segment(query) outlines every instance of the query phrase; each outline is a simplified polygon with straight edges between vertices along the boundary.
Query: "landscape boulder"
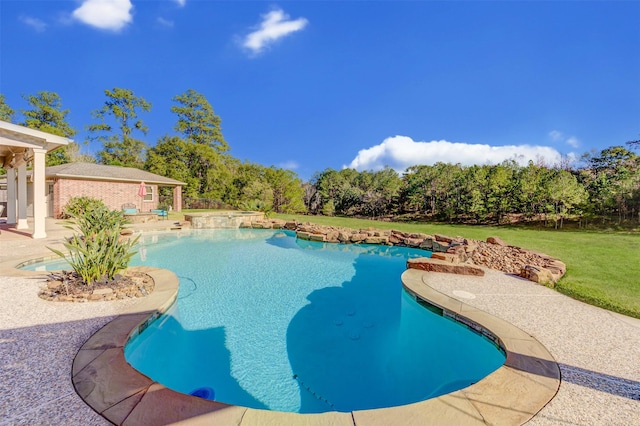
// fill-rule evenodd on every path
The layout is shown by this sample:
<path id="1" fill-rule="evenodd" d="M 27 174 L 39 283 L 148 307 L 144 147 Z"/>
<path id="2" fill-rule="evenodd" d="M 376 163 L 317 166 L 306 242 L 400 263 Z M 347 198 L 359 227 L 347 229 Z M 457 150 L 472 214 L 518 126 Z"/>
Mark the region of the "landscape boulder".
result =
<path id="1" fill-rule="evenodd" d="M 539 266 L 531 265 L 525 265 L 520 272 L 520 276 L 524 278 L 542 285 L 554 286 L 556 282 L 554 277 L 552 273 L 547 269 Z"/>
<path id="2" fill-rule="evenodd" d="M 466 264 L 456 264 L 448 261 L 432 258 L 416 258 L 407 260 L 407 269 L 416 269 L 431 272 L 449 273 L 461 275 L 484 276 L 484 270 L 478 267 Z"/>

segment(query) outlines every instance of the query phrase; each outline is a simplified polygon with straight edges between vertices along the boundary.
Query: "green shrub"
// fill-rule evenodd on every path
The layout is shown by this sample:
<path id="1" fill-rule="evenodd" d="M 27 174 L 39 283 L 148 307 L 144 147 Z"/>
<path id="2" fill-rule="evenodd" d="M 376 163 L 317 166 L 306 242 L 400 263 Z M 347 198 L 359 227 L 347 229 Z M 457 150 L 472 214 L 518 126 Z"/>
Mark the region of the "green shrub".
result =
<path id="1" fill-rule="evenodd" d="M 95 198 L 83 196 L 75 197 L 70 199 L 63 209 L 62 218 L 67 219 L 83 215 L 85 211 L 102 206 L 106 208 L 106 205 L 100 200 Z"/>
<path id="2" fill-rule="evenodd" d="M 83 280 L 87 285 L 91 285 L 96 281 L 104 279 L 111 280 L 119 272 L 127 268 L 132 256 L 136 253 L 133 249 L 138 239 L 124 239 L 120 234 L 126 222 L 122 211 L 110 211 L 104 204 L 100 203 L 89 203 L 81 214 L 72 214 L 67 227 L 77 231 L 64 245 L 68 252 L 67 256 L 61 251 L 49 248 L 53 252 L 66 259 L 74 270 Z"/>

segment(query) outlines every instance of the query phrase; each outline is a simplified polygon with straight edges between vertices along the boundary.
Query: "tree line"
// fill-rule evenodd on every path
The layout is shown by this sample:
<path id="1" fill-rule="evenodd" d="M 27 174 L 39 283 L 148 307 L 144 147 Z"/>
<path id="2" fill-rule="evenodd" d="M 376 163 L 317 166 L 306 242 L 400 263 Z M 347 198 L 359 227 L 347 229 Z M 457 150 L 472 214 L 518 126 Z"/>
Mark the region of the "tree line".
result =
<path id="1" fill-rule="evenodd" d="M 315 175 L 307 188 L 305 200 L 308 211 L 316 214 L 353 216 L 378 218 L 403 216 L 451 222 L 480 223 L 494 223 L 540 221 L 562 228 L 565 218 L 578 218 L 583 226 L 595 221 L 603 223 L 612 220 L 619 224 L 627 221 L 640 222 L 640 156 L 622 146 L 615 146 L 596 153 L 585 154 L 582 159 L 584 166 L 575 168 L 560 167 L 531 162 L 522 167 L 512 160 L 495 165 L 467 165 L 439 163 L 409 167 L 402 176 L 388 168 L 375 172 L 370 171 L 360 172 L 350 169 L 336 170 L 328 169 Z"/>
<path id="2" fill-rule="evenodd" d="M 242 162 L 230 155 L 228 144 L 223 136 L 220 117 L 216 114 L 205 96 L 191 89 L 172 98 L 174 105 L 170 108 L 177 118 L 174 127 L 175 135 L 163 135 L 154 146 L 148 146 L 141 137 L 147 134 L 148 128 L 141 116 L 151 111 L 152 104 L 128 89 L 116 88 L 104 91 L 106 99 L 102 106 L 92 112 L 94 122 L 86 126 L 89 141 L 99 142 L 103 148 L 94 156 L 80 153 L 80 145 L 74 142 L 47 155 L 46 165 L 50 166 L 79 161 L 138 168 L 187 183 L 182 192 L 185 197 L 213 198 L 238 208 L 283 213 L 304 211 L 302 182 L 294 172 L 276 167 L 267 167 L 246 161 Z M 44 91 L 23 97 L 30 107 L 21 111 L 22 120 L 18 119 L 15 111 L 6 103 L 4 95 L 0 94 L 0 119 L 58 135 L 71 138 L 78 133 L 67 121 L 68 109 L 63 109 L 61 99 L 57 93 Z M 171 192 L 167 190 L 165 196 L 170 196 Z"/>
<path id="3" fill-rule="evenodd" d="M 309 182 L 303 182 L 293 171 L 240 161 L 230 154 L 230 148 L 222 133 L 221 120 L 203 95 L 191 89 L 174 97 L 171 110 L 175 115 L 174 135 L 164 135 L 150 148 L 140 137 L 149 131 L 140 115 L 151 110 L 151 104 L 128 89 L 105 90 L 106 102 L 91 114 L 95 122 L 87 126 L 89 140 L 101 142 L 102 148 L 95 157 L 80 153 L 79 144 L 73 143 L 48 155 L 47 166 L 76 161 L 91 161 L 103 164 L 135 167 L 185 182 L 184 197 L 201 197 L 215 199 L 238 208 L 283 213 L 303 213 L 374 218 L 401 217 L 472 223 L 504 223 L 508 221 L 543 221 L 561 228 L 566 217 L 579 218 L 582 225 L 595 221 L 640 222 L 640 157 L 633 151 L 640 148 L 640 140 L 582 155 L 579 167 L 568 163 L 556 165 L 530 162 L 526 167 L 510 160 L 497 165 L 467 166 L 456 164 L 414 165 L 401 174 L 389 168 L 378 171 L 337 170 L 329 169 L 316 173 Z M 78 132 L 69 125 L 59 96 L 51 91 L 23 97 L 31 108 L 22 111 L 22 125 L 71 138 Z M 15 123 L 16 115 L 0 93 L 0 119 Z"/>

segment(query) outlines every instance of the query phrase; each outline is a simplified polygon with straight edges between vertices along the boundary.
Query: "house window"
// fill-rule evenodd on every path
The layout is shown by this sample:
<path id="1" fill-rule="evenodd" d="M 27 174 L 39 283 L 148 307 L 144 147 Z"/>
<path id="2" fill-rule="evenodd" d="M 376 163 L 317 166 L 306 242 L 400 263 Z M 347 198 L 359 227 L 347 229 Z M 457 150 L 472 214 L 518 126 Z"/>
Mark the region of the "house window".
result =
<path id="1" fill-rule="evenodd" d="M 145 187 L 146 193 L 145 191 L 145 195 L 143 198 L 144 201 L 146 202 L 146 201 L 150 202 L 154 200 L 153 191 L 153 189 L 154 187 L 150 185 L 146 185 Z"/>

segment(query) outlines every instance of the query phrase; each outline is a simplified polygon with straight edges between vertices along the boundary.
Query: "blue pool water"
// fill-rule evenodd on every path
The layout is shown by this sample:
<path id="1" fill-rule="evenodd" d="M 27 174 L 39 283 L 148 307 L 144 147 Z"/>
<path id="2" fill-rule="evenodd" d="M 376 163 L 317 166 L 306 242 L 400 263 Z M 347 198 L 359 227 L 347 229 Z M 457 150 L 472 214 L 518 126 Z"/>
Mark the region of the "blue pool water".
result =
<path id="1" fill-rule="evenodd" d="M 430 398 L 468 386 L 500 367 L 506 358 L 492 343 L 461 325 L 425 309 L 404 291 L 400 280 L 407 258 L 426 255 L 424 251 L 398 247 L 328 244 L 297 240 L 294 233 L 266 230 L 211 230 L 186 233 L 144 236 L 133 263 L 168 268 L 180 277 L 178 301 L 170 310 L 125 347 L 125 355 L 128 362 L 144 374 L 174 390 L 232 404 L 264 409 L 305 413 L 344 411 L 401 405 Z"/>

